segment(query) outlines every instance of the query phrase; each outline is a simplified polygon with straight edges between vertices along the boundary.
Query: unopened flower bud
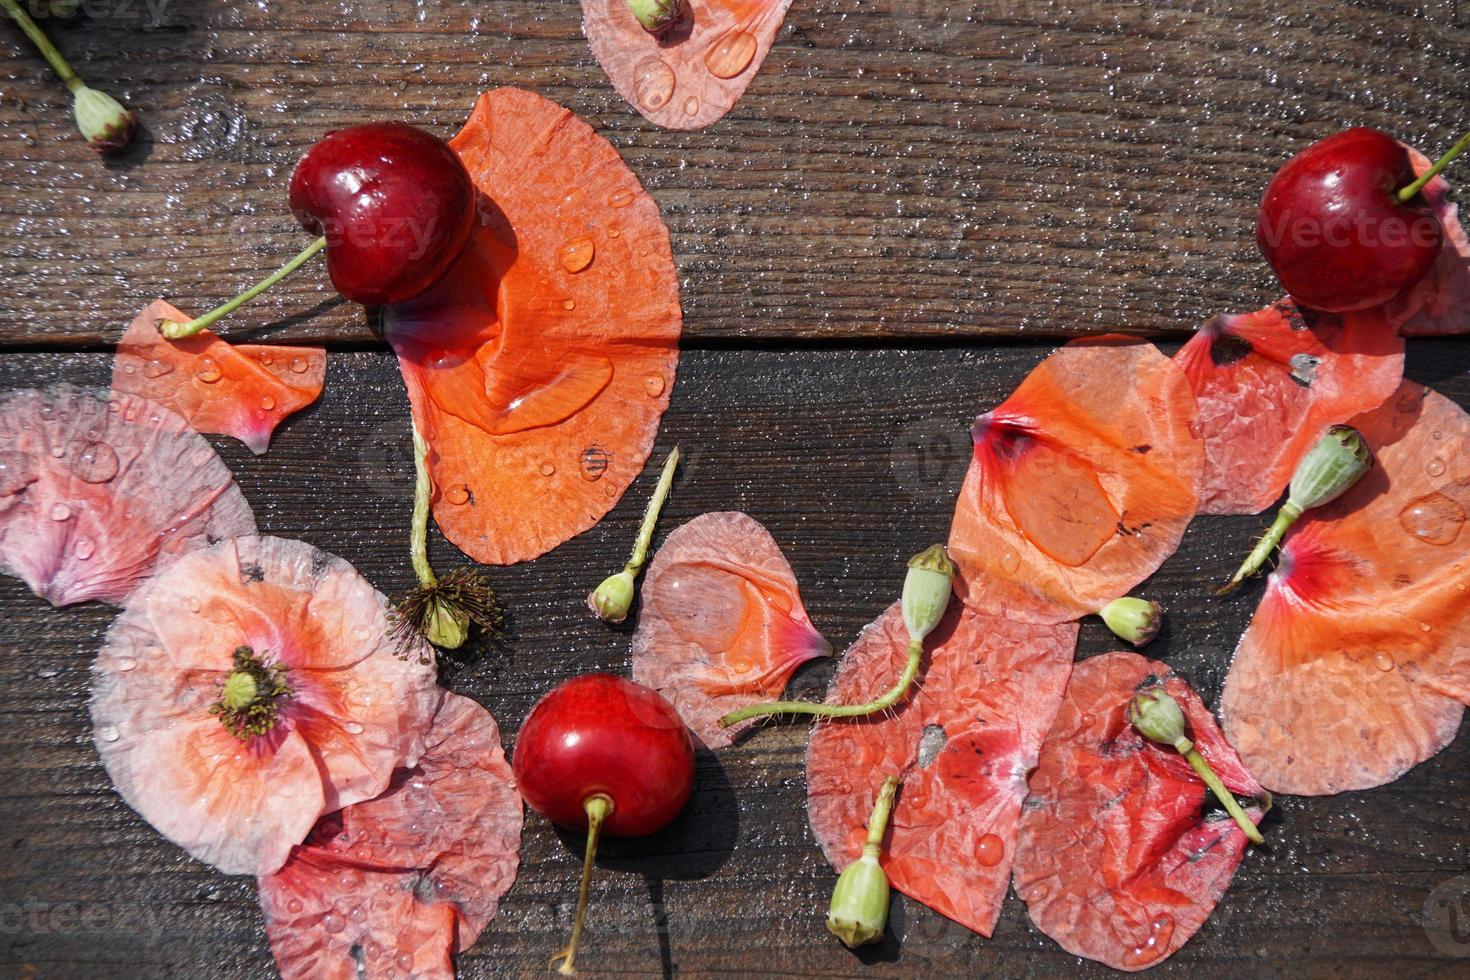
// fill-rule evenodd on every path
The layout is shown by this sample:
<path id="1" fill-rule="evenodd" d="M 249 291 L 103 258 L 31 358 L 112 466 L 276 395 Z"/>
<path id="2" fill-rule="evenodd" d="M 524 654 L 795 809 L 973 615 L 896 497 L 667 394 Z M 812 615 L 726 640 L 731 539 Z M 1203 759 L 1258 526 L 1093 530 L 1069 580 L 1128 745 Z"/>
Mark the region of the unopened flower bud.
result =
<path id="1" fill-rule="evenodd" d="M 683 0 L 626 0 L 627 5 L 644 29 L 652 33 L 660 33 L 677 21 L 682 11 Z"/>
<path id="2" fill-rule="evenodd" d="M 1162 623 L 1162 609 L 1158 602 L 1127 596 L 1110 601 L 1098 614 L 1114 634 L 1136 647 L 1144 647 L 1156 637 Z"/>
<path id="3" fill-rule="evenodd" d="M 913 643 L 921 643 L 942 619 L 952 595 L 952 584 L 955 568 L 943 545 L 934 545 L 910 560 L 903 588 L 901 607 L 906 628 Z"/>
<path id="4" fill-rule="evenodd" d="M 138 124 L 136 115 L 111 96 L 92 88 L 82 85 L 74 91 L 74 112 L 77 124 L 81 132 L 93 149 L 104 154 L 119 151 L 129 144 L 136 132 Z"/>
<path id="5" fill-rule="evenodd" d="M 599 618 L 610 623 L 619 623 L 625 620 L 629 612 L 635 592 L 635 583 L 633 574 L 626 569 L 605 579 L 589 596 L 588 606 Z"/>
<path id="6" fill-rule="evenodd" d="M 1335 500 L 1353 486 L 1373 467 L 1373 455 L 1361 433 L 1349 426 L 1338 425 L 1331 428 L 1301 460 L 1292 478 L 1288 500 L 1301 510 L 1316 508 Z"/>
<path id="7" fill-rule="evenodd" d="M 447 650 L 459 649 L 466 641 L 470 626 L 470 617 L 467 610 L 453 603 L 436 596 L 431 601 L 431 605 L 425 621 L 424 636 L 430 643 Z"/>
<path id="8" fill-rule="evenodd" d="M 833 892 L 826 927 L 847 946 L 853 948 L 879 941 L 885 930 L 889 905 L 890 891 L 889 881 L 877 858 L 871 854 L 865 853 L 841 873 Z"/>
<path id="9" fill-rule="evenodd" d="M 1152 742 L 1175 747 L 1181 753 L 1187 752 L 1194 747 L 1186 735 L 1186 721 L 1182 710 L 1175 699 L 1160 686 L 1136 694 L 1128 706 L 1128 720 L 1139 733 Z"/>

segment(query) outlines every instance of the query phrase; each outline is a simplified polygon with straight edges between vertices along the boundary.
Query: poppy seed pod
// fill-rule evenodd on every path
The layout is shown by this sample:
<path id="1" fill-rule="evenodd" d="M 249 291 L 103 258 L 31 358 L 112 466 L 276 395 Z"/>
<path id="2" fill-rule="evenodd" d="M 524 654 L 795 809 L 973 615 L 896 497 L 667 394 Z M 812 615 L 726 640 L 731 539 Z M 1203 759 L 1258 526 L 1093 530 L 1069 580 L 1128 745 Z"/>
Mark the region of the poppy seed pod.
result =
<path id="1" fill-rule="evenodd" d="M 81 132 L 93 149 L 102 154 L 120 151 L 130 143 L 138 128 L 137 115 L 111 96 L 90 87 L 83 85 L 75 90 L 73 107 L 76 121 Z"/>
<path id="2" fill-rule="evenodd" d="M 1360 433 L 1349 425 L 1337 425 L 1328 430 L 1303 458 L 1292 478 L 1288 501 L 1303 510 L 1322 506 L 1338 498 L 1360 480 L 1373 466 L 1373 455 Z"/>
<path id="3" fill-rule="evenodd" d="M 876 858 L 866 853 L 842 872 L 833 891 L 827 922 L 827 929 L 850 949 L 879 941 L 885 930 L 890 898 L 889 880 Z"/>
<path id="4" fill-rule="evenodd" d="M 625 620 L 629 612 L 634 595 L 635 587 L 633 575 L 626 569 L 605 579 L 590 595 L 588 601 L 589 608 L 601 619 L 610 623 L 619 623 Z"/>
<path id="5" fill-rule="evenodd" d="M 627 5 L 644 29 L 651 33 L 661 33 L 677 21 L 682 12 L 683 0 L 626 0 Z"/>
<path id="6" fill-rule="evenodd" d="M 1157 635 L 1161 626 L 1163 615 L 1161 607 L 1158 602 L 1127 596 L 1109 602 L 1098 614 L 1113 633 L 1136 647 L 1143 647 L 1152 641 Z"/>
<path id="7" fill-rule="evenodd" d="M 910 560 L 902 592 L 902 606 L 904 621 L 912 643 L 921 644 L 925 638 L 940 622 L 949 604 L 955 567 L 943 545 L 934 545 Z"/>
<path id="8" fill-rule="evenodd" d="M 1182 753 L 1189 751 L 1193 747 L 1185 732 L 1186 721 L 1182 710 L 1176 700 L 1160 686 L 1137 694 L 1128 705 L 1128 719 L 1131 725 L 1148 740 L 1159 744 L 1172 746 Z"/>

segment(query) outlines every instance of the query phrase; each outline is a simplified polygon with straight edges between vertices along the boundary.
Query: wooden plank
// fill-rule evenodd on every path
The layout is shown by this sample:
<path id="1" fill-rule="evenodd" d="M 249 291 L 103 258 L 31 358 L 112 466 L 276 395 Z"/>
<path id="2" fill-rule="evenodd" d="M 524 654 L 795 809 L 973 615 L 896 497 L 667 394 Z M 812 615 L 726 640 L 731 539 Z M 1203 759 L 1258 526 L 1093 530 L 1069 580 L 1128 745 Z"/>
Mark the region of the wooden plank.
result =
<path id="1" fill-rule="evenodd" d="M 305 243 L 285 207 L 285 182 L 298 155 L 326 130 L 382 117 L 404 118 L 449 136 L 482 88 L 528 86 L 580 112 L 616 144 L 662 205 L 681 268 L 690 340 L 1049 335 L 1112 330 L 1174 334 L 1219 311 L 1252 309 L 1275 296 L 1252 239 L 1255 203 L 1273 169 L 1292 151 L 1345 124 L 1381 125 L 1433 153 L 1465 127 L 1464 73 L 1470 21 L 1464 2 L 1302 0 L 1286 6 L 1224 0 L 1145 5 L 1084 0 L 992 4 L 969 0 L 815 0 L 796 4 L 760 76 L 729 118 L 701 134 L 654 129 L 614 93 L 581 37 L 577 4 L 519 0 L 469 4 L 287 0 L 266 5 L 90 0 L 86 16 L 53 26 L 59 45 L 88 75 L 141 109 L 148 130 L 129 156 L 100 164 L 75 136 L 66 95 L 14 29 L 1 28 L 0 173 L 0 344 L 67 345 L 108 343 L 145 302 L 162 295 L 200 312 L 263 276 Z M 232 326 L 284 339 L 367 340 L 371 335 L 360 308 L 337 302 L 319 268 L 281 289 Z"/>
<path id="2" fill-rule="evenodd" d="M 999 400 L 1047 350 L 1015 344 L 994 350 L 691 352 L 685 359 L 660 447 L 681 443 L 688 456 L 658 536 L 708 509 L 744 508 L 767 525 L 789 555 L 815 623 L 841 649 L 896 596 L 906 556 L 945 536 L 972 416 Z M 91 746 L 87 713 L 88 667 L 113 614 L 100 606 L 53 611 L 8 578 L 0 583 L 0 902 L 0 973 L 32 977 L 270 976 L 271 964 L 251 882 L 205 869 L 159 838 L 113 792 Z M 729 750 L 700 756 L 697 794 L 688 815 L 654 839 L 607 843 L 598 876 L 583 966 L 617 974 L 1104 976 L 1106 971 L 1069 956 L 1031 928 L 1018 901 L 1009 898 L 993 941 L 983 940 L 908 901 L 895 904 L 895 930 L 906 937 L 857 955 L 844 952 L 821 928 L 832 877 L 807 829 L 802 768 L 805 726 L 771 727 Z M 1196 976 L 1203 970 L 1278 976 L 1463 976 L 1463 954 L 1440 898 L 1464 896 L 1470 841 L 1470 737 L 1465 737 L 1387 789 L 1323 799 L 1283 799 L 1268 829 L 1269 847 L 1251 853 L 1215 918 L 1155 975 Z M 349 558 L 385 592 L 405 588 L 411 577 L 400 544 L 408 517 L 411 473 L 403 436 L 408 419 L 400 379 L 386 354 L 334 354 L 324 401 L 286 426 L 265 458 L 220 443 L 267 532 L 302 538 Z M 451 677 L 452 687 L 485 703 L 512 734 L 539 695 L 559 679 L 587 670 L 626 671 L 629 629 L 610 630 L 591 620 L 581 603 L 595 580 L 622 560 L 653 476 L 648 472 L 607 521 L 539 561 L 493 573 L 513 614 L 513 635 L 503 650 Z M 1210 597 L 1261 520 L 1201 519 L 1178 553 L 1142 591 L 1170 609 L 1169 629 L 1149 652 L 1172 663 L 1215 703 L 1235 640 L 1249 619 L 1260 585 L 1229 601 Z M 531 816 L 525 834 L 522 875 L 484 939 L 461 959 L 461 976 L 540 975 L 565 936 L 575 882 L 577 842 Z M 105 354 L 11 355 L 0 360 L 0 390 L 64 380 L 106 383 Z M 1415 342 L 1410 374 L 1470 404 L 1470 347 L 1449 342 Z M 833 668 L 818 662 L 799 673 L 796 694 L 820 695 Z M 1083 626 L 1082 657 L 1117 647 L 1098 622 Z M 453 548 L 434 542 L 439 566 L 454 564 Z"/>

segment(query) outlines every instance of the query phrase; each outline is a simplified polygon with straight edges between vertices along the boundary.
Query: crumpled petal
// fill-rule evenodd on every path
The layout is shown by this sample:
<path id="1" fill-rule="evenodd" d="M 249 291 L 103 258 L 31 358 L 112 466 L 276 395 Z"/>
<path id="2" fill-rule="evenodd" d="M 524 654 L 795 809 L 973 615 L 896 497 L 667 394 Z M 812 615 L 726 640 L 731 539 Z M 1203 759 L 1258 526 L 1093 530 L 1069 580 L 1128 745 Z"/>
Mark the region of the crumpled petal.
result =
<path id="1" fill-rule="evenodd" d="M 384 328 L 399 357 L 418 429 L 430 446 L 429 467 L 435 486 L 433 514 L 447 538 L 479 562 L 505 564 L 532 559 L 590 527 L 615 505 L 647 460 L 673 385 L 682 317 L 668 234 L 655 205 L 613 148 L 571 112 L 530 92 L 505 87 L 482 95 L 465 127 L 452 142 L 480 191 L 481 222 L 457 264 L 427 294 L 384 311 Z"/>
<path id="2" fill-rule="evenodd" d="M 1470 508 L 1470 417 L 1450 399 L 1406 381 L 1395 396 L 1379 409 L 1352 420 L 1376 455 L 1376 467 L 1338 501 L 1308 513 L 1288 536 L 1257 612 L 1237 649 L 1222 695 L 1221 716 L 1228 736 L 1265 786 L 1279 792 L 1317 796 L 1387 784 L 1453 740 L 1470 697 L 1470 561 L 1466 561 L 1466 515 Z"/>
<path id="3" fill-rule="evenodd" d="M 1403 376 L 1404 344 L 1378 309 L 1338 315 L 1302 310 L 1286 298 L 1252 314 L 1216 316 L 1204 324 L 1174 357 L 1189 379 L 1198 403 L 1199 428 L 1206 445 L 1200 511 L 1209 514 L 1259 513 L 1275 502 L 1286 488 L 1300 459 L 1329 427 L 1378 406 L 1392 396 Z"/>
<path id="4" fill-rule="evenodd" d="M 94 600 L 120 605 L 156 567 L 180 554 L 256 530 L 253 514 L 232 476 L 207 441 L 173 413 L 146 399 L 102 390 L 59 386 L 47 389 L 15 391 L 0 397 L 0 568 L 24 580 L 37 595 L 58 606 Z"/>
<path id="5" fill-rule="evenodd" d="M 974 453 L 955 511 L 948 549 L 958 568 L 955 591 L 978 611 L 1027 622 L 1057 623 L 1094 613 L 1147 577 L 1174 551 L 1197 508 L 1203 454 L 1196 428 L 1195 401 L 1184 374 L 1149 343 L 1110 336 L 1070 343 L 1044 360 L 1006 401 L 976 421 L 973 429 Z"/>
<path id="6" fill-rule="evenodd" d="M 1391 324 L 1405 335 L 1460 334 L 1470 332 L 1470 240 L 1458 217 L 1458 207 L 1451 195 L 1451 187 L 1441 174 L 1431 180 L 1421 192 L 1443 227 L 1444 237 L 1440 255 L 1424 279 L 1386 304 L 1385 311 Z M 1412 148 L 1408 148 L 1416 174 L 1422 175 L 1431 165 L 1431 161 Z"/>
<path id="7" fill-rule="evenodd" d="M 1176 951 L 1199 929 L 1224 894 L 1243 855 L 1248 840 L 1178 752 L 1143 740 L 1126 719 L 1126 707 L 1138 689 L 1160 683 L 1183 709 L 1196 747 L 1236 797 L 1263 797 L 1263 791 L 1247 771 L 1196 694 L 1165 665 L 1126 651 L 1095 656 L 1077 664 L 1033 774 L 1020 823 L 1013 883 L 1034 924 L 1069 952 L 1127 972 L 1154 966 Z M 1258 825 L 1265 814 L 1259 805 L 1249 805 L 1245 812 Z"/>
<path id="8" fill-rule="evenodd" d="M 492 716 L 473 700 L 448 693 L 435 717 L 418 765 L 398 771 L 385 794 L 324 817 L 280 872 L 259 879 L 260 898 L 273 951 L 284 980 L 330 978 L 377 977 L 392 969 L 427 977 L 451 977 L 450 953 L 470 948 L 493 916 L 516 877 L 523 817 L 521 801 Z"/>
<path id="9" fill-rule="evenodd" d="M 623 0 L 582 0 L 583 28 L 594 55 L 621 96 L 649 120 L 662 127 L 678 130 L 701 129 L 721 119 L 736 103 L 754 79 L 777 36 L 792 0 L 731 0 L 719 3 L 685 0 L 684 16 L 659 37 L 644 30 Z"/>
<path id="10" fill-rule="evenodd" d="M 277 870 L 322 814 L 381 794 L 396 767 L 416 759 L 441 696 L 429 653 L 401 660 L 387 634 L 386 601 L 346 562 L 301 542 L 269 537 L 240 537 L 181 557 L 136 590 L 111 628 L 93 669 L 92 715 L 95 745 L 119 794 L 158 830 L 195 857 L 231 874 L 267 874 Z M 273 732 L 239 741 L 209 712 L 233 666 L 233 652 L 241 645 L 285 666 L 292 690 Z"/>
<path id="11" fill-rule="evenodd" d="M 162 300 L 151 303 L 132 322 L 120 340 L 113 370 L 113 389 L 149 398 L 182 415 L 198 432 L 223 434 L 240 440 L 257 455 L 266 451 L 276 426 L 287 417 L 315 402 L 324 388 L 326 349 L 314 348 L 230 344 L 206 330 L 177 342 L 164 338 L 154 326 L 160 318 L 186 322 L 192 318 Z"/>
<path id="12" fill-rule="evenodd" d="M 801 602 L 793 571 L 770 533 L 754 519 L 738 511 L 704 514 L 672 532 L 655 556 L 644 581 L 642 611 L 632 646 L 633 680 L 657 690 L 673 704 L 688 727 L 711 748 L 727 746 L 754 722 L 721 729 L 717 720 L 731 710 L 779 699 L 793 671 L 804 662 L 831 653 L 830 645 L 815 630 Z"/>
<path id="13" fill-rule="evenodd" d="M 914 692 L 884 716 L 824 721 L 814 731 L 807 750 L 808 807 L 812 830 L 833 868 L 840 870 L 860 855 L 872 806 L 886 777 L 901 772 L 902 781 L 881 862 L 894 888 L 988 938 L 998 917 L 1016 850 L 1016 828 L 1029 772 L 1061 699 L 1072 667 L 1078 625 L 1034 626 L 986 616 L 955 602 L 926 643 L 926 662 Z M 893 687 L 907 658 L 908 636 L 898 602 L 865 630 L 844 657 L 829 693 L 829 703 L 863 703 Z"/>

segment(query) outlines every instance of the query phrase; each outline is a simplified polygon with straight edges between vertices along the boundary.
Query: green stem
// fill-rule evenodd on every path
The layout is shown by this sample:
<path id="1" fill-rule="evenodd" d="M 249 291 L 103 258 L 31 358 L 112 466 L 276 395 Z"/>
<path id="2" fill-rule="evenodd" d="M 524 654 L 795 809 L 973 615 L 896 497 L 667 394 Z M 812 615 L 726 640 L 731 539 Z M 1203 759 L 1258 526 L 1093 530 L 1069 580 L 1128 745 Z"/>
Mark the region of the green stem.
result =
<path id="1" fill-rule="evenodd" d="M 6 10 L 37 48 L 53 70 L 72 92 L 76 92 L 84 84 L 47 36 L 25 11 L 17 0 L 0 0 Z"/>
<path id="2" fill-rule="evenodd" d="M 325 236 L 316 240 L 273 274 L 231 300 L 203 315 L 185 323 L 165 319 L 159 321 L 158 328 L 164 337 L 171 340 L 183 339 L 197 334 L 252 300 L 293 273 L 325 247 L 327 243 Z"/>
<path id="3" fill-rule="evenodd" d="M 411 527 L 410 550 L 412 567 L 421 586 L 427 589 L 437 585 L 437 578 L 431 568 L 427 554 L 428 525 L 433 485 L 428 472 L 427 464 L 428 446 L 414 424 L 412 429 L 415 476 L 415 491 Z"/>
<path id="4" fill-rule="evenodd" d="M 574 961 L 582 933 L 589 893 L 590 881 L 602 824 L 613 809 L 612 799 L 604 795 L 598 794 L 590 797 L 584 802 L 584 809 L 588 819 L 588 833 L 584 855 L 584 860 L 572 933 L 568 947 L 552 958 L 553 963 L 560 959 L 559 975 L 576 975 Z"/>
<path id="5" fill-rule="evenodd" d="M 675 474 L 680 458 L 680 449 L 676 446 L 670 453 L 663 466 L 659 480 L 648 504 L 629 560 L 624 569 L 631 575 L 636 577 L 645 563 L 658 518 L 670 492 Z"/>
<path id="6" fill-rule="evenodd" d="M 1468 132 L 1444 154 L 1432 164 L 1430 168 L 1413 182 L 1397 192 L 1398 200 L 1406 203 L 1422 190 L 1425 185 L 1436 176 L 1465 149 L 1470 148 L 1470 132 Z"/>
<path id="7" fill-rule="evenodd" d="M 1253 844 L 1260 845 L 1264 843 L 1264 839 L 1255 825 L 1249 818 L 1234 796 L 1226 787 L 1209 764 L 1187 739 L 1182 742 L 1181 753 L 1214 794 L 1247 837 Z"/>
<path id="8" fill-rule="evenodd" d="M 1217 590 L 1217 595 L 1223 595 L 1232 592 L 1247 578 L 1257 574 L 1280 543 L 1286 533 L 1302 515 L 1303 509 L 1289 499 L 1283 506 L 1268 531 L 1257 543 L 1235 574 L 1226 585 Z"/>
<path id="9" fill-rule="evenodd" d="M 921 642 L 911 641 L 908 648 L 908 657 L 903 672 L 894 687 L 873 701 L 858 705 L 842 705 L 797 701 L 785 701 L 753 705 L 728 713 L 719 719 L 719 726 L 727 728 L 754 717 L 778 714 L 805 714 L 826 717 L 850 717 L 865 716 L 887 709 L 905 696 L 917 676 L 922 658 L 923 647 Z"/>
<path id="10" fill-rule="evenodd" d="M 880 856 L 882 843 L 886 830 L 899 782 L 899 776 L 895 774 L 887 777 L 881 788 L 870 817 L 863 854 L 875 858 Z"/>

